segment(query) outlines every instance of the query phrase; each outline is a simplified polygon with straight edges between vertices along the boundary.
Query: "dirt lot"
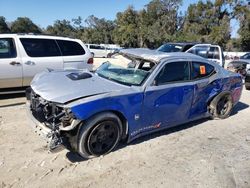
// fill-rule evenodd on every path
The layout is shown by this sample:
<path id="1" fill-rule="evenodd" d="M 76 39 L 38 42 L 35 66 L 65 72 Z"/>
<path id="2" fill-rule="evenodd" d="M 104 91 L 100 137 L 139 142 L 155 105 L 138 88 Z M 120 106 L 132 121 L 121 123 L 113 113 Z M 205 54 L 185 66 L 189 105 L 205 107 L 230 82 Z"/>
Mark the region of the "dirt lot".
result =
<path id="1" fill-rule="evenodd" d="M 65 150 L 58 153 L 48 153 L 45 147 L 45 142 L 37 135 L 33 131 L 29 125 L 25 110 L 25 98 L 21 95 L 14 95 L 0 96 L 0 187 L 117 187 L 207 187 L 211 188 L 222 187 L 250 187 L 250 110 L 249 106 L 250 102 L 250 91 L 244 90 L 241 101 L 235 108 L 232 116 L 224 120 L 203 120 L 184 125 L 177 128 L 165 131 L 141 138 L 127 145 L 122 145 L 115 151 L 105 156 L 84 161 L 75 154 Z"/>

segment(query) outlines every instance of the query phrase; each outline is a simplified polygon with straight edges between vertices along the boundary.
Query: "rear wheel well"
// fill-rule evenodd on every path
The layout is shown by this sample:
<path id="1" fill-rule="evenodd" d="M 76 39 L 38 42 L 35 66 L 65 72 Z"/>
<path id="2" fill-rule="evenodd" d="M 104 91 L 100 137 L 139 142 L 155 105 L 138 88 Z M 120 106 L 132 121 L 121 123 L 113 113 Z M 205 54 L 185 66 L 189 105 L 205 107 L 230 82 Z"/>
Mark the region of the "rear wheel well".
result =
<path id="1" fill-rule="evenodd" d="M 208 100 L 207 105 L 208 107 L 210 105 L 214 98 L 218 96 L 218 95 L 222 95 L 220 96 L 225 95 L 231 95 L 231 92 L 227 91 L 224 91 L 220 92 L 215 95 Z"/>
<path id="2" fill-rule="evenodd" d="M 223 119 L 227 118 L 230 114 L 232 110 L 233 106 L 233 99 L 231 93 L 232 92 L 227 91 L 223 91 L 212 97 L 212 98 L 210 102 L 208 103 L 207 108 L 208 106 L 208 111 L 210 114 L 211 118 L 216 119 Z"/>

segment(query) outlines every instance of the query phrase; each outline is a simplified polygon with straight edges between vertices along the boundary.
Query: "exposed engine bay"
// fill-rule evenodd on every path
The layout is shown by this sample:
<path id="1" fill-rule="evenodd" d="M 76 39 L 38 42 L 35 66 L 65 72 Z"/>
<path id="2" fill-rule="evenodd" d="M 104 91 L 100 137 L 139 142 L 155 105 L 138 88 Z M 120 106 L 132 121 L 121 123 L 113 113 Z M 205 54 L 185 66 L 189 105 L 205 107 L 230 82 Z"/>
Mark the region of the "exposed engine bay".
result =
<path id="1" fill-rule="evenodd" d="M 50 131 L 45 135 L 50 151 L 53 151 L 58 149 L 63 146 L 64 147 L 67 143 L 68 145 L 68 139 L 65 133 L 65 132 L 73 130 L 79 123 L 80 121 L 76 120 L 72 113 L 71 113 L 69 109 L 64 108 L 63 105 L 51 102 L 45 100 L 34 92 L 33 90 L 29 88 L 26 92 L 26 96 L 29 102 L 28 104 L 31 112 L 36 121 L 38 121 L 40 125 L 41 124 L 49 129 Z M 41 127 L 40 130 L 42 129 Z"/>

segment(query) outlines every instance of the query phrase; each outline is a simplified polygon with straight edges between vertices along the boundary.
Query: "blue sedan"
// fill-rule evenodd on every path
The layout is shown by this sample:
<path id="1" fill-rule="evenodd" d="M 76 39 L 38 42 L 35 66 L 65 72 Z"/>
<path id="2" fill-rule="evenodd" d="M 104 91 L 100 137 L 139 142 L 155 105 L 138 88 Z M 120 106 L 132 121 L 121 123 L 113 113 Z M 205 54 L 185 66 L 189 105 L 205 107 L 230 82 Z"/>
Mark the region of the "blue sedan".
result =
<path id="1" fill-rule="evenodd" d="M 206 117 L 221 119 L 228 118 L 235 104 L 239 101 L 242 90 L 242 79 L 240 75 L 226 70 L 216 63 L 195 55 L 181 52 L 175 53 L 164 53 L 146 49 L 127 49 L 120 51 L 118 55 L 114 57 L 117 63 L 104 62 L 94 73 L 84 70 L 55 71 L 51 70 L 36 75 L 31 84 L 31 88 L 27 92 L 27 110 L 33 126 L 39 134 L 45 136 L 52 151 L 62 146 L 66 146 L 70 149 L 76 151 L 85 158 L 107 154 L 115 148 L 122 139 L 129 142 L 141 136 Z"/>

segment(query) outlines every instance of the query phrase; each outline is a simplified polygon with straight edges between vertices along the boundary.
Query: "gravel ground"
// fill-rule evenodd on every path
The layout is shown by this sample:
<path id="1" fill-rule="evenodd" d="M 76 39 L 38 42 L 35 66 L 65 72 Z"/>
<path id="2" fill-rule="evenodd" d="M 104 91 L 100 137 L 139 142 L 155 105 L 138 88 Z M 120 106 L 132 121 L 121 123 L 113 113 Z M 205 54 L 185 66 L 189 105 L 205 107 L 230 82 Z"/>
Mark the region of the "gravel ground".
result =
<path id="1" fill-rule="evenodd" d="M 176 188 L 181 187 L 202 187 L 217 188 L 226 187 L 233 188 L 250 187 L 250 110 L 249 106 L 250 102 L 250 91 L 244 90 L 240 103 L 235 107 L 232 116 L 224 120 L 210 120 L 206 119 L 194 122 L 138 139 L 129 144 L 122 144 L 113 152 L 105 156 L 88 160 L 83 160 L 77 155 L 66 150 L 56 153 L 48 153 L 43 139 L 34 133 L 29 124 L 30 124 L 25 111 L 25 97 L 21 94 L 0 96 L 0 187 L 103 187 L 113 188 L 120 187 L 172 187 Z"/>

